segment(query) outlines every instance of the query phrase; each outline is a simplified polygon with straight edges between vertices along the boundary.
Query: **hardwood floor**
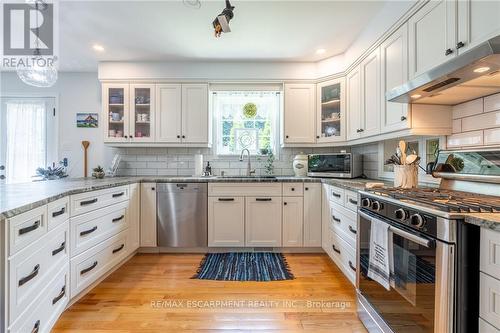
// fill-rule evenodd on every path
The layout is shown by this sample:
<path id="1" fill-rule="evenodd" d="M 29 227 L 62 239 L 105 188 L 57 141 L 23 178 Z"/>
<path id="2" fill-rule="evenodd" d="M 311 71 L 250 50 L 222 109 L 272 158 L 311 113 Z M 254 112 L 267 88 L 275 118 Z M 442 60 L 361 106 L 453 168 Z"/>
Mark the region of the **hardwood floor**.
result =
<path id="1" fill-rule="evenodd" d="M 71 332 L 114 333 L 185 332 L 333 332 L 337 333 L 366 332 L 361 322 L 357 319 L 354 288 L 327 256 L 322 254 L 286 254 L 287 260 L 296 279 L 289 281 L 259 282 L 240 282 L 210 281 L 190 279 L 199 265 L 202 254 L 141 254 L 134 257 L 63 314 L 54 328 L 53 333 Z"/>

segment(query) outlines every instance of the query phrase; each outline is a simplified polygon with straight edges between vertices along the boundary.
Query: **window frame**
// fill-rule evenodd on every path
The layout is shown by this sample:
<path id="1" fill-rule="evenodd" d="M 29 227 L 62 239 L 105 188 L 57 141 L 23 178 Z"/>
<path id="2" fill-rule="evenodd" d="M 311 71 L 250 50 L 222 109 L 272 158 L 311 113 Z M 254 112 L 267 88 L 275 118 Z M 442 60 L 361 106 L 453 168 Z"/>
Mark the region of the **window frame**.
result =
<path id="1" fill-rule="evenodd" d="M 224 89 L 218 89 L 214 88 L 209 90 L 209 98 L 210 112 L 212 116 L 212 128 L 213 156 L 215 159 L 219 159 L 239 157 L 240 153 L 237 152 L 233 154 L 221 154 L 219 150 L 219 131 L 221 128 L 218 115 L 215 109 L 215 101 L 214 96 L 220 92 L 243 92 L 247 91 L 264 92 L 273 92 L 277 94 L 278 102 L 278 110 L 276 110 L 275 121 L 273 128 L 273 135 L 275 144 L 273 148 L 273 153 L 276 159 L 279 159 L 280 149 L 280 126 L 283 109 L 283 91 L 280 85 L 280 89 L 272 89 L 274 85 L 261 85 L 263 86 L 257 85 L 251 87 L 254 89 L 244 89 L 247 87 L 238 85 L 224 86 Z M 266 155 L 250 153 L 251 158 L 258 158 Z"/>

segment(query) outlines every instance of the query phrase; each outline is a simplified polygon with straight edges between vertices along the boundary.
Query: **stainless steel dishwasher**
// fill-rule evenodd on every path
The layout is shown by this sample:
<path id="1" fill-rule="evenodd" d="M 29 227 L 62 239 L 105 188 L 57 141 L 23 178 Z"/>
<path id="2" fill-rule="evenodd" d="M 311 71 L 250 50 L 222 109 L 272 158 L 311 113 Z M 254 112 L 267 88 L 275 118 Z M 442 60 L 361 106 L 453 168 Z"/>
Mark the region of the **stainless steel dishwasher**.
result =
<path id="1" fill-rule="evenodd" d="M 207 247 L 207 183 L 162 183 L 157 185 L 157 228 L 158 246 L 163 247 Z"/>

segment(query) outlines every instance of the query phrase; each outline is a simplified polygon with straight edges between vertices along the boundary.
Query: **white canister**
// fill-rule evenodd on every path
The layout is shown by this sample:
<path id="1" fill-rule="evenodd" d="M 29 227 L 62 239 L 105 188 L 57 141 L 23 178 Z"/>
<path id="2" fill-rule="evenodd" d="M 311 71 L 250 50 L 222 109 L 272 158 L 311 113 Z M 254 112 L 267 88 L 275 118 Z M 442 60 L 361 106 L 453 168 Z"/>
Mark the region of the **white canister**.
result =
<path id="1" fill-rule="evenodd" d="M 203 155 L 201 154 L 195 154 L 194 157 L 194 176 L 202 176 L 203 174 Z"/>
<path id="2" fill-rule="evenodd" d="M 300 154 L 296 155 L 293 161 L 293 167 L 294 173 L 296 177 L 305 177 L 307 176 L 308 168 L 308 155 Z"/>
<path id="3" fill-rule="evenodd" d="M 418 166 L 413 164 L 414 165 L 394 165 L 394 186 L 402 188 L 416 188 L 418 184 Z"/>

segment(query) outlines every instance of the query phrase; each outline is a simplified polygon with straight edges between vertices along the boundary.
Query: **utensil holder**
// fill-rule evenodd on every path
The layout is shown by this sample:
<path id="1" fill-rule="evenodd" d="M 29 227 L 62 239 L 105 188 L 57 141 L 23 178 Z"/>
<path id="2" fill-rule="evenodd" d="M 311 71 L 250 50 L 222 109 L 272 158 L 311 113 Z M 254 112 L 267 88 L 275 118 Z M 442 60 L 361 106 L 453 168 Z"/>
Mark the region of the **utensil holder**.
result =
<path id="1" fill-rule="evenodd" d="M 418 183 L 418 165 L 394 165 L 394 186 L 401 188 L 413 188 L 417 187 Z"/>

